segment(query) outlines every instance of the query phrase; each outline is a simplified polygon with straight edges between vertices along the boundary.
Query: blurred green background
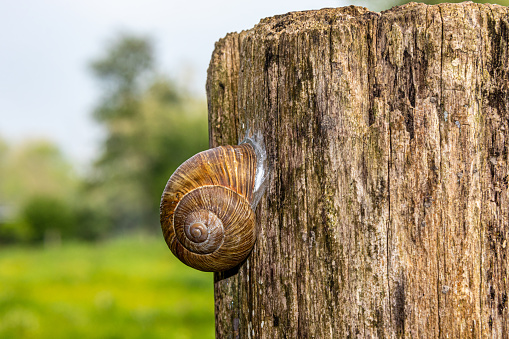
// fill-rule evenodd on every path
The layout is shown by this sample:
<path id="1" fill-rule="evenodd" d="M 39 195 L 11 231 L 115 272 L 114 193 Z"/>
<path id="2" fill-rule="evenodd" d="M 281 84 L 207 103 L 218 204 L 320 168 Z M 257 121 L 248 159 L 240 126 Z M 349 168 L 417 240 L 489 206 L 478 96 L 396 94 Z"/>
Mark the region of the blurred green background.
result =
<path id="1" fill-rule="evenodd" d="M 158 65 L 154 38 L 145 35 L 121 33 L 115 35 L 87 65 L 88 74 L 93 79 L 100 95 L 90 110 L 90 116 L 105 134 L 98 152 L 86 168 L 67 157 L 60 145 L 47 138 L 13 142 L 0 136 L 0 338 L 214 338 L 213 274 L 199 272 L 186 267 L 175 259 L 167 248 L 160 231 L 158 209 L 161 193 L 169 176 L 181 163 L 194 154 L 208 148 L 207 110 L 204 92 L 191 91 L 188 84 L 165 73 Z M 407 1 L 359 1 L 351 2 L 379 12 Z M 509 1 L 497 1 L 508 6 Z M 289 5 L 287 11 L 295 10 Z M 425 1 L 434 4 L 439 1 Z"/>
<path id="2" fill-rule="evenodd" d="M 86 243 L 74 240 L 63 242 L 61 246 L 38 247 L 12 246 L 0 251 L 0 338 L 162 338 L 214 338 L 213 295 L 213 286 L 210 274 L 195 271 L 186 267 L 172 258 L 165 244 L 153 236 L 132 234 L 102 242 Z"/>
<path id="3" fill-rule="evenodd" d="M 448 1 L 432 0 L 416 0 L 412 1 L 400 0 L 383 0 L 379 1 L 373 0 L 352 0 L 352 4 L 357 5 L 364 6 L 368 8 L 373 11 L 382 11 L 390 8 L 396 6 L 402 5 L 410 2 L 423 3 L 432 5 L 442 3 L 458 3 L 465 2 L 471 0 L 452 0 Z M 480 3 L 487 3 L 496 4 L 504 6 L 509 6 L 509 0 L 496 0 L 490 1 L 480 0 L 473 1 L 471 2 Z"/>
<path id="4" fill-rule="evenodd" d="M 83 172 L 67 159 L 57 145 L 47 140 L 28 140 L 17 145 L 0 140 L 0 277 L 0 338 L 212 338 L 214 334 L 214 308 L 212 275 L 187 268 L 171 255 L 161 235 L 158 218 L 158 205 L 162 190 L 170 174 L 191 155 L 208 148 L 206 103 L 202 96 L 196 96 L 156 69 L 153 40 L 143 36 L 120 34 L 89 65 L 90 73 L 96 80 L 102 94 L 90 115 L 107 131 L 101 150 L 87 172 Z"/>

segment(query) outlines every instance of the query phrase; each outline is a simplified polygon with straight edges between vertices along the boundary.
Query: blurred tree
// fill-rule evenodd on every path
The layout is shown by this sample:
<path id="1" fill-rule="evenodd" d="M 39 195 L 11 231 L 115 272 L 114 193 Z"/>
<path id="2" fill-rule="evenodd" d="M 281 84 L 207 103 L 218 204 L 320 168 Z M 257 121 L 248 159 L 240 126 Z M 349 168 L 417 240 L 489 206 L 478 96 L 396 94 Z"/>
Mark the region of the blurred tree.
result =
<path id="1" fill-rule="evenodd" d="M 433 0 L 417 0 L 413 1 L 403 0 L 381 0 L 383 1 L 375 0 L 353 0 L 353 4 L 360 6 L 364 6 L 373 11 L 379 12 L 385 10 L 389 9 L 394 6 L 402 5 L 411 2 L 431 4 L 436 4 L 448 2 L 449 3 L 458 3 L 466 1 L 464 0 L 451 0 L 447 1 Z M 493 1 L 477 0 L 472 1 L 478 3 L 494 3 L 505 6 L 509 6 L 509 0 L 499 0 Z"/>
<path id="2" fill-rule="evenodd" d="M 92 70 L 103 89 L 103 95 L 94 113 L 95 119 L 105 127 L 106 133 L 102 154 L 96 163 L 95 172 L 89 186 L 91 194 L 107 208 L 116 230 L 143 227 L 153 230 L 159 230 L 158 215 L 158 207 L 161 193 L 167 180 L 175 168 L 192 154 L 207 148 L 208 144 L 206 106 L 204 100 L 199 100 L 178 87 L 168 78 L 159 74 L 154 67 L 154 51 L 151 40 L 145 37 L 122 35 L 111 42 L 104 55 L 91 64 Z"/>
<path id="3" fill-rule="evenodd" d="M 52 238 L 58 241 L 63 237 L 66 238 L 74 235 L 74 227 L 76 223 L 75 214 L 69 202 L 60 198 L 44 195 L 35 195 L 28 200 L 23 209 L 22 214 L 24 220 L 29 226 L 32 233 L 31 238 L 36 241 L 46 240 L 47 241 Z"/>
<path id="4" fill-rule="evenodd" d="M 7 154 L 8 146 L 5 140 L 0 136 L 0 164 L 2 164 L 2 160 L 3 161 L 6 154 Z"/>
<path id="5" fill-rule="evenodd" d="M 99 204 L 89 196 L 85 196 L 85 198 L 78 201 L 73 204 L 73 209 L 74 219 L 76 226 L 71 234 L 80 239 L 90 241 L 96 240 L 107 236 L 111 229 L 111 222 L 106 207 Z"/>
<path id="6" fill-rule="evenodd" d="M 0 177 L 6 180 L 0 180 L 0 242 L 12 242 L 33 240 L 43 240 L 45 228 L 52 229 L 69 236 L 76 225 L 72 216 L 72 204 L 78 188 L 78 180 L 71 165 L 55 144 L 46 140 L 31 140 L 15 146 L 9 146 L 4 142 L 0 142 Z M 41 219 L 34 217 L 33 213 L 44 213 Z"/>
<path id="7" fill-rule="evenodd" d="M 153 48 L 151 40 L 145 37 L 140 37 L 125 35 L 121 35 L 111 42 L 106 54 L 91 63 L 91 69 L 102 87 L 103 97 L 94 114 L 95 118 L 100 122 L 108 124 L 112 123 L 121 118 L 129 118 L 136 114 L 137 110 L 137 103 L 143 91 L 143 80 L 148 78 L 154 66 Z"/>
<path id="8" fill-rule="evenodd" d="M 433 4 L 446 3 L 444 2 L 453 3 L 460 3 L 465 1 L 467 0 L 457 0 L 443 1 L 431 0 L 428 0 L 424 1 L 414 1 L 420 3 Z M 509 6 L 509 0 L 500 0 L 490 1 L 480 0 L 476 0 L 472 2 L 479 3 L 488 3 L 497 4 L 505 6 Z M 402 3 L 407 3 L 411 1 L 406 1 Z"/>
<path id="9" fill-rule="evenodd" d="M 77 185 L 77 178 L 70 163 L 61 152 L 57 146 L 51 142 L 46 140 L 31 140 L 15 147 L 0 146 L 0 173 L 3 178 L 8 178 L 8 180 L 0 180 L 0 201 L 15 206 L 23 205 L 32 195 L 42 195 L 46 194 L 60 197 L 66 199 L 73 195 Z"/>
<path id="10" fill-rule="evenodd" d="M 8 153 L 9 149 L 7 143 L 0 137 L 0 178 L 7 178 L 7 169 L 6 171 Z M 6 199 L 5 195 L 6 185 L 6 180 L 0 180 L 0 223 L 4 218 L 4 212 L 3 214 L 4 208 L 3 208 Z"/>

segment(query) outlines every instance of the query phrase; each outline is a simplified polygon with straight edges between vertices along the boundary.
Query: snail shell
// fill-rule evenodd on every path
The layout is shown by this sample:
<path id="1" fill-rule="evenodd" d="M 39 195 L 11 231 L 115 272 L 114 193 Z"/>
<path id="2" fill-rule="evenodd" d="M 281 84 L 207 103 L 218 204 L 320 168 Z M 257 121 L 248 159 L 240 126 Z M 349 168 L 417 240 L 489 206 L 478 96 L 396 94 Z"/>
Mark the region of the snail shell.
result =
<path id="1" fill-rule="evenodd" d="M 243 261 L 251 250 L 256 239 L 255 228 L 255 216 L 251 204 L 253 197 L 254 183 L 256 171 L 256 154 L 251 144 L 242 144 L 237 146 L 221 146 L 197 154 L 182 164 L 170 178 L 163 192 L 160 208 L 160 220 L 164 237 L 171 251 L 185 264 L 202 271 L 223 271 L 234 267 Z"/>

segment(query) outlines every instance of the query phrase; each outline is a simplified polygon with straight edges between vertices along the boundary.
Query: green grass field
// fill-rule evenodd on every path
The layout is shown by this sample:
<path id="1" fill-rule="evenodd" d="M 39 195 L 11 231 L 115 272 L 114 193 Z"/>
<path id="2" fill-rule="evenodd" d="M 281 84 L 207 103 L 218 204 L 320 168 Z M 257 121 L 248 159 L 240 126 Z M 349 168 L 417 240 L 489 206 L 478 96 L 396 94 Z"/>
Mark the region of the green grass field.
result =
<path id="1" fill-rule="evenodd" d="M 174 258 L 162 238 L 136 235 L 98 243 L 65 243 L 57 247 L 0 247 L 0 338 L 210 338 L 214 338 L 213 274 L 199 272 L 184 265 Z"/>

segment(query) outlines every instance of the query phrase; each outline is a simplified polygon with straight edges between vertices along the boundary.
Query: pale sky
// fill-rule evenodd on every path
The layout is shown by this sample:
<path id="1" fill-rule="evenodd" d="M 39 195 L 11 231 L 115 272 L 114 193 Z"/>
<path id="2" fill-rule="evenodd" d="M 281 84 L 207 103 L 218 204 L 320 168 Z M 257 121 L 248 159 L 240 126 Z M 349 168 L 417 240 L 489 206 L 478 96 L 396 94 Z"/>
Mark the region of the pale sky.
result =
<path id="1" fill-rule="evenodd" d="M 183 73 L 181 69 L 192 68 L 195 73 L 191 84 L 197 93 L 205 95 L 206 72 L 215 41 L 225 36 L 229 32 L 251 29 L 262 18 L 292 11 L 344 6 L 353 2 L 348 0 L 300 0 L 286 1 L 264 0 L 250 1 L 228 0 L 163 1 L 153 0 L 81 0 L 77 1 L 61 0 L 1 0 L 0 8 L 0 137 L 10 142 L 19 142 L 27 138 L 43 137 L 55 141 L 72 160 L 84 164 L 92 159 L 101 142 L 101 131 L 91 118 L 91 111 L 99 96 L 98 88 L 87 68 L 89 61 L 100 54 L 109 39 L 119 32 L 130 32 L 152 36 L 157 45 L 156 53 L 160 68 L 171 76 L 177 77 Z"/>

